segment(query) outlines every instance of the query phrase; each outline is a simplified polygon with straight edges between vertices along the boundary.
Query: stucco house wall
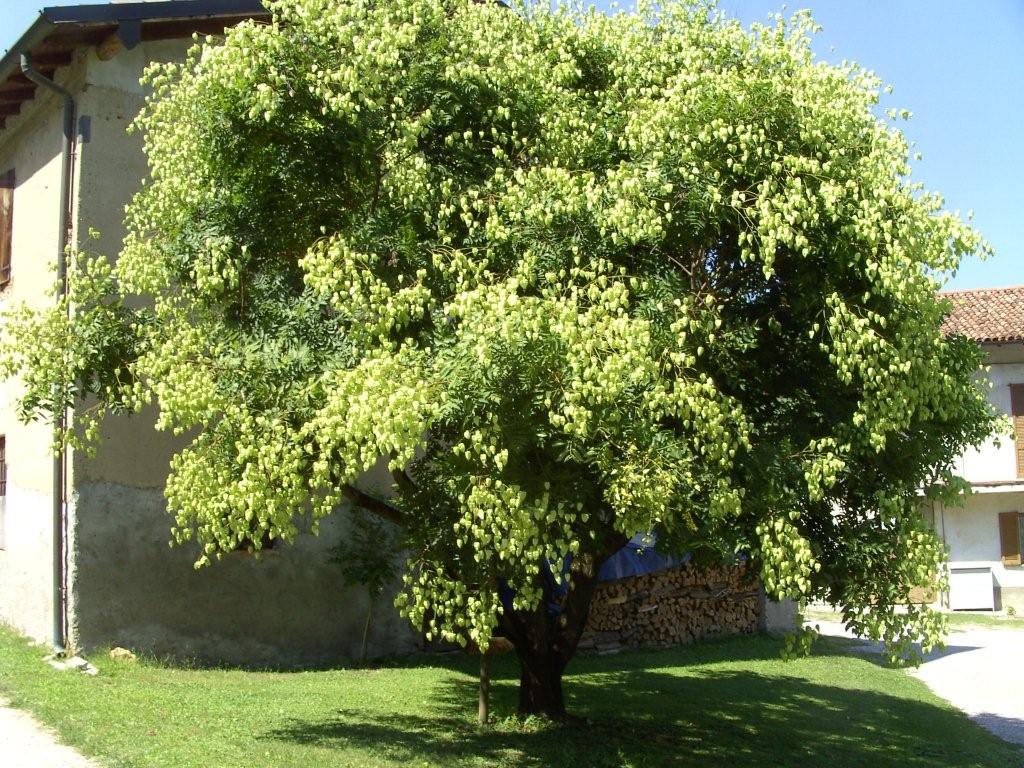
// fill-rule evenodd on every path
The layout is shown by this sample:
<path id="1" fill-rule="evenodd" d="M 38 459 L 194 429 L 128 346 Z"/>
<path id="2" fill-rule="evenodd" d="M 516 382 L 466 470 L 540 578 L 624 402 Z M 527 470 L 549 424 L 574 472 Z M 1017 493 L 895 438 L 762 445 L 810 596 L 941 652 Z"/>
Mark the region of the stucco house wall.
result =
<path id="1" fill-rule="evenodd" d="M 185 443 L 153 430 L 154 412 L 134 417 L 109 416 L 94 458 L 68 452 L 67 537 L 68 643 L 76 648 L 118 645 L 183 657 L 263 665 L 310 663 L 358 654 L 367 607 L 365 589 L 342 585 L 338 567 L 329 563 L 327 550 L 341 538 L 348 518 L 343 510 L 321 523 L 319 536 L 305 535 L 258 558 L 237 552 L 199 571 L 192 567 L 198 553 L 194 547 L 169 547 L 171 521 L 162 493 L 171 455 Z M 78 134 L 74 161 L 72 242 L 115 256 L 124 235 L 122 213 L 147 172 L 140 139 L 125 130 L 144 102 L 141 74 L 150 61 L 182 58 L 191 39 L 144 43 L 103 62 L 92 48 L 80 48 L 72 65 L 58 70 L 57 77 L 76 97 Z M 0 619 L 39 641 L 50 639 L 53 618 L 52 541 L 52 456 L 49 452 L 50 430 L 45 424 L 20 425 L 15 416 L 17 384 L 0 386 L 0 434 L 6 435 L 9 478 L 0 564 Z M 61 129 L 61 104 L 41 92 L 0 134 L 0 169 L 16 168 L 12 281 L 0 296 L 0 306 L 48 302 L 58 241 Z M 416 647 L 416 635 L 383 596 L 375 606 L 370 655 L 406 652 Z M 99 242 L 87 241 L 90 227 L 102 232 Z"/>
<path id="2" fill-rule="evenodd" d="M 48 450 L 53 435 L 47 424 L 23 424 L 16 418 L 16 403 L 22 390 L 16 381 L 0 382 L 0 434 L 6 437 L 7 491 L 0 520 L 3 547 L 0 551 L 0 619 L 39 641 L 49 637 L 52 624 L 52 457 Z M 57 217 L 61 169 L 62 113 L 55 97 L 41 93 L 30 110 L 10 120 L 0 137 L 0 174 L 13 168 L 16 176 L 12 229 L 12 277 L 0 291 L 0 312 L 24 303 L 38 307 L 47 302 L 54 279 L 59 226 Z M 80 66 L 61 69 L 57 81 L 74 88 L 81 78 Z"/>
<path id="3" fill-rule="evenodd" d="M 992 436 L 978 448 L 968 449 L 960 459 L 958 469 L 963 477 L 973 483 L 1004 482 L 1018 478 L 1013 438 L 1003 435 L 1000 440 Z M 1001 345 L 991 349 L 986 349 L 988 372 L 979 372 L 978 379 L 983 387 L 985 378 L 992 384 L 987 394 L 988 400 L 1001 413 L 1009 416 L 1011 412 L 1010 385 L 1024 383 L 1024 345 Z"/>
<path id="4" fill-rule="evenodd" d="M 956 506 L 932 505 L 930 512 L 934 520 L 934 526 L 949 550 L 949 568 L 988 568 L 992 571 L 995 608 L 1000 611 L 1009 608 L 1024 614 L 1024 567 L 1002 565 L 999 532 L 999 514 L 1003 512 L 1024 512 L 1024 479 L 1018 479 L 1014 438 L 1004 435 L 990 438 L 977 448 L 967 449 L 957 464 L 958 473 L 972 484 L 974 490 Z M 979 386 L 986 387 L 988 400 L 1000 413 L 1009 416 L 1011 412 L 1010 385 L 1024 383 L 1024 343 L 1004 343 L 1000 344 L 982 344 L 987 369 L 978 373 Z"/>
<path id="5" fill-rule="evenodd" d="M 992 571 L 996 610 L 1012 607 L 1019 613 L 1024 614 L 1024 567 L 1002 565 L 998 529 L 998 513 L 1010 511 L 1024 512 L 1024 492 L 989 492 L 979 489 L 959 507 L 935 506 L 935 527 L 949 548 L 951 568 L 966 568 L 987 567 Z"/>

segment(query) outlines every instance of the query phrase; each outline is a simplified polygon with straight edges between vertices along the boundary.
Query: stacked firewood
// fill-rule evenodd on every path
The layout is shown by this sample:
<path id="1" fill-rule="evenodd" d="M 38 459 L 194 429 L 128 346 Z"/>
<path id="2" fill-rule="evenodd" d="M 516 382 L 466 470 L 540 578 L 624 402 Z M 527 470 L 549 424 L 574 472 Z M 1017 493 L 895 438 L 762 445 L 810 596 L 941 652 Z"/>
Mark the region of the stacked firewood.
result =
<path id="1" fill-rule="evenodd" d="M 705 568 L 689 565 L 683 565 L 652 573 L 601 583 L 595 593 L 586 627 L 579 646 L 580 650 L 611 652 L 625 646 L 664 646 L 689 643 L 708 637 L 755 632 L 758 627 L 760 616 L 758 582 L 743 564 L 734 566 Z"/>

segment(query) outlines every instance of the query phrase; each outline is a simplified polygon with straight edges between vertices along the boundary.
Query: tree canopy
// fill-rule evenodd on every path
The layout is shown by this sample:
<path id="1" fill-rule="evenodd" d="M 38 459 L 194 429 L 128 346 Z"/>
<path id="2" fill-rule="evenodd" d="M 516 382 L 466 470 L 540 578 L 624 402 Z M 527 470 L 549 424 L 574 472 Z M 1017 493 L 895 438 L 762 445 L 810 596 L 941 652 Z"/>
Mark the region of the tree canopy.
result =
<path id="1" fill-rule="evenodd" d="M 77 253 L 66 299 L 53 309 L 10 317 L 6 369 L 26 379 L 25 416 L 76 406 L 76 434 L 95 433 L 97 412 L 78 405 L 89 395 L 116 411 L 156 403 L 160 428 L 198 435 L 174 460 L 166 491 L 176 538 L 202 544 L 201 565 L 242 544 L 295 537 L 301 519 L 321 520 L 346 499 L 403 526 L 409 554 L 399 606 L 429 636 L 486 646 L 498 628 L 512 640 L 524 669 L 521 709 L 561 714 L 559 678 L 575 647 L 599 564 L 636 532 L 656 532 L 660 548 L 724 560 L 745 552 L 758 567 L 768 595 L 835 601 L 853 627 L 901 649 L 910 641 L 936 642 L 942 621 L 925 607 L 898 611 L 910 588 L 942 578 L 943 548 L 918 513 L 923 494 L 958 494 L 953 460 L 990 433 L 995 420 L 972 376 L 981 359 L 971 341 L 941 335 L 940 283 L 964 256 L 989 250 L 978 234 L 913 181 L 905 136 L 876 113 L 882 83 L 857 65 L 827 66 L 811 54 L 812 19 L 806 13 L 745 29 L 707 5 L 671 1 L 612 16 L 568 5 L 475 3 L 468 0 L 277 0 L 270 24 L 246 23 L 196 45 L 183 63 L 155 64 L 146 75 L 153 92 L 134 126 L 144 139 L 151 177 L 127 211 L 128 235 L 118 261 Z M 360 489 L 359 478 L 384 458 L 394 480 L 393 496 L 381 499 Z"/>

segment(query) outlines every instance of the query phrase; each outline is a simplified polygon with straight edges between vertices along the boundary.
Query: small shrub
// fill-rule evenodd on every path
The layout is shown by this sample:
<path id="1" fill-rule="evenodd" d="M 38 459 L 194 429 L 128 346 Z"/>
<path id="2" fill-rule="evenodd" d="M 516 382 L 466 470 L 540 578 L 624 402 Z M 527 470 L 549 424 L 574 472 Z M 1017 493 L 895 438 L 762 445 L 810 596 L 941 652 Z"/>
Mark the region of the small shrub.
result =
<path id="1" fill-rule="evenodd" d="M 329 561 L 340 566 L 343 580 L 350 585 L 364 585 L 368 591 L 369 601 L 360 654 L 361 661 L 365 662 L 369 629 L 371 625 L 373 605 L 387 586 L 395 581 L 399 574 L 399 554 L 402 549 L 402 541 L 397 528 L 355 507 L 350 513 L 352 526 L 350 532 L 330 550 Z"/>

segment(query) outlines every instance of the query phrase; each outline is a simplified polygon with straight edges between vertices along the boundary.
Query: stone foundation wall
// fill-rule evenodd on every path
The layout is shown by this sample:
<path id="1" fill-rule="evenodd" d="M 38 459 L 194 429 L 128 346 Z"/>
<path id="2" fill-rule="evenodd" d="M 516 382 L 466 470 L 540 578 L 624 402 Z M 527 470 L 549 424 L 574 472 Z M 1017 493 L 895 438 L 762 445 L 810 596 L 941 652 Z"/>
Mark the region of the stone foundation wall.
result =
<path id="1" fill-rule="evenodd" d="M 665 646 L 691 643 L 704 638 L 757 632 L 760 627 L 762 616 L 759 583 L 745 565 L 710 568 L 701 568 L 687 564 L 656 572 L 602 583 L 597 588 L 579 648 L 584 651 L 609 652 L 622 647 Z"/>

